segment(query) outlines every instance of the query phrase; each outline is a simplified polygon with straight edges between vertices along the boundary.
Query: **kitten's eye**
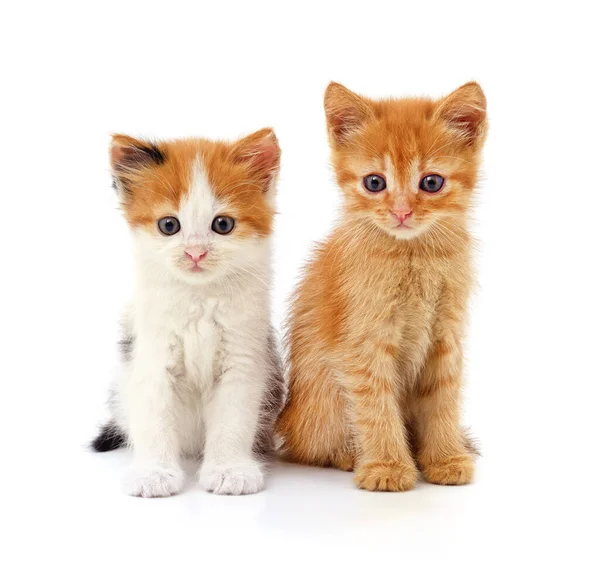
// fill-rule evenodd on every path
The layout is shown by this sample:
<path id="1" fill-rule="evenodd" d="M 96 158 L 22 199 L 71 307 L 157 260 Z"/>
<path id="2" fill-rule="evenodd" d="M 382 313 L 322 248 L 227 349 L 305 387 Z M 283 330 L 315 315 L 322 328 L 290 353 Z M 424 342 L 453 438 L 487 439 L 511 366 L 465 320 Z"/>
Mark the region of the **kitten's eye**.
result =
<path id="1" fill-rule="evenodd" d="M 383 191 L 386 187 L 386 181 L 384 177 L 380 175 L 372 174 L 367 176 L 363 180 L 363 184 L 368 191 L 373 192 L 378 192 Z"/>
<path id="2" fill-rule="evenodd" d="M 168 217 L 161 218 L 158 222 L 158 227 L 161 233 L 168 236 L 176 234 L 180 229 L 180 223 L 178 219 L 174 217 Z"/>
<path id="3" fill-rule="evenodd" d="M 218 216 L 213 220 L 212 225 L 212 230 L 217 233 L 223 235 L 229 234 L 233 229 L 235 225 L 235 221 L 233 218 L 226 216 Z"/>
<path id="4" fill-rule="evenodd" d="M 434 193 L 439 191 L 444 186 L 445 180 L 442 176 L 434 174 L 425 176 L 420 182 L 419 188 L 424 191 L 430 193 Z"/>

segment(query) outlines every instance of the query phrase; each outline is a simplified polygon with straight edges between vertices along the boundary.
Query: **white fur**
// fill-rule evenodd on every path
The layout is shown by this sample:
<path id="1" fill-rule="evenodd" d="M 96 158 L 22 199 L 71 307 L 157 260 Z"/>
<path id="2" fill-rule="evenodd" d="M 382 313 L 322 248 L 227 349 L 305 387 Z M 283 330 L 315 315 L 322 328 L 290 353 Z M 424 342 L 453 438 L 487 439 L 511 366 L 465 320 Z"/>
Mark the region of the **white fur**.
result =
<path id="1" fill-rule="evenodd" d="M 125 493 L 138 496 L 166 496 L 181 491 L 184 480 L 180 464 L 181 455 L 204 455 L 198 479 L 205 489 L 218 494 L 255 493 L 263 488 L 263 468 L 251 451 L 258 428 L 260 408 L 272 366 L 268 351 L 269 321 L 270 245 L 268 239 L 236 237 L 235 229 L 230 235 L 219 235 L 210 230 L 214 216 L 227 214 L 227 205 L 216 202 L 199 159 L 194 167 L 191 188 L 178 213 L 164 213 L 180 219 L 181 231 L 168 238 L 157 231 L 139 230 L 133 232 L 136 266 L 136 285 L 133 303 L 124 318 L 124 327 L 134 338 L 132 360 L 124 364 L 116 384 L 113 407 L 116 423 L 125 432 L 133 449 L 133 462 L 124 482 Z M 191 273 L 183 249 L 196 245 L 207 249 L 206 271 Z"/>

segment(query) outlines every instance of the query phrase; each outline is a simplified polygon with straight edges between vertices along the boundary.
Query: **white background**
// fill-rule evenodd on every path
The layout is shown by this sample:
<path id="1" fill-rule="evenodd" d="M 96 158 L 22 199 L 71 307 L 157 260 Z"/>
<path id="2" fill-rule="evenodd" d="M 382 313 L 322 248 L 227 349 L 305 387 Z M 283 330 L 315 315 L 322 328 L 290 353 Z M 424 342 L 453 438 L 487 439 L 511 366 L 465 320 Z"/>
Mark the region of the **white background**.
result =
<path id="1" fill-rule="evenodd" d="M 279 3 L 165 2 L 5 2 L 0 13 L 1 273 L 1 384 L 0 417 L 2 446 L 0 516 L 4 524 L 0 565 L 3 570 L 118 570 L 267 568 L 406 569 L 537 570 L 552 564 L 574 570 L 598 570 L 598 462 L 599 248 L 598 217 L 600 212 L 598 30 L 592 2 L 396 2 Z M 116 359 L 117 318 L 132 281 L 128 236 L 109 183 L 107 154 L 109 132 L 157 137 L 200 136 L 234 138 L 268 125 L 276 129 L 283 151 L 276 234 L 275 325 L 280 326 L 288 296 L 311 245 L 331 229 L 339 199 L 329 167 L 321 95 L 330 79 L 371 96 L 442 95 L 475 78 L 488 96 L 490 128 L 474 230 L 480 242 L 478 261 L 480 287 L 473 298 L 465 394 L 465 418 L 482 444 L 476 483 L 459 489 L 420 484 L 409 493 L 379 494 L 356 490 L 350 473 L 280 464 L 275 467 L 264 494 L 241 498 L 211 497 L 192 482 L 182 496 L 155 500 L 128 498 L 120 492 L 119 481 L 128 456 L 124 451 L 96 456 L 84 448 L 105 413 L 103 405 Z"/>

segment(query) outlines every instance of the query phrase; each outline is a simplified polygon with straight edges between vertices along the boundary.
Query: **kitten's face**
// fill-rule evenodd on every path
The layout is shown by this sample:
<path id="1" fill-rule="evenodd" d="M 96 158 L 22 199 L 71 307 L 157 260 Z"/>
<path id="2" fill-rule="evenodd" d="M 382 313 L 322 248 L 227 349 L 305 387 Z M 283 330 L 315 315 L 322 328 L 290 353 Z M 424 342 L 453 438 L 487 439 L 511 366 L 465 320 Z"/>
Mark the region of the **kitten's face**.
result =
<path id="1" fill-rule="evenodd" d="M 273 195 L 280 154 L 276 138 L 271 130 L 265 129 L 232 144 L 193 139 L 154 144 L 119 135 L 112 137 L 111 160 L 117 188 L 121 197 L 125 216 L 133 231 L 137 252 L 143 259 L 141 263 L 157 264 L 182 281 L 189 283 L 202 283 L 232 274 L 250 266 L 264 254 L 262 245 L 271 232 L 273 216 Z"/>
<path id="2" fill-rule="evenodd" d="M 360 97 L 338 84 L 330 84 L 325 95 L 325 106 L 332 149 L 332 158 L 338 181 L 344 193 L 348 215 L 368 220 L 398 239 L 411 239 L 434 227 L 451 229 L 453 217 L 462 216 L 467 211 L 476 181 L 480 152 L 485 134 L 485 97 L 477 84 L 467 84 L 443 100 L 409 99 L 375 101 Z"/>

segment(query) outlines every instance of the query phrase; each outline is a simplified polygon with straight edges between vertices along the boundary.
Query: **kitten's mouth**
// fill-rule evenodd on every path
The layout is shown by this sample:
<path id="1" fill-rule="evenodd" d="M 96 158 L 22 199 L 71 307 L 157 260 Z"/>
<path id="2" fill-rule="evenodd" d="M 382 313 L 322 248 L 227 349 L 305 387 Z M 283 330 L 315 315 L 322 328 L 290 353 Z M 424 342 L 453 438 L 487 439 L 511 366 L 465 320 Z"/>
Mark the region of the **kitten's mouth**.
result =
<path id="1" fill-rule="evenodd" d="M 417 235 L 421 232 L 421 225 L 417 224 L 409 224 L 406 222 L 400 222 L 396 221 L 396 224 L 393 224 L 388 227 L 388 231 L 398 239 L 408 239 L 412 238 Z"/>
<path id="2" fill-rule="evenodd" d="M 191 267 L 190 266 L 189 271 L 195 273 L 199 273 L 204 271 L 204 268 L 203 268 L 199 266 L 195 265 Z"/>

